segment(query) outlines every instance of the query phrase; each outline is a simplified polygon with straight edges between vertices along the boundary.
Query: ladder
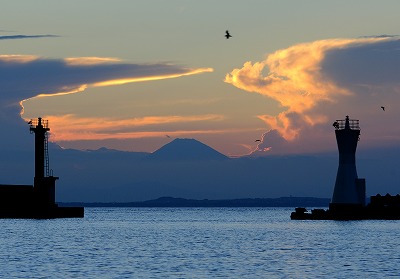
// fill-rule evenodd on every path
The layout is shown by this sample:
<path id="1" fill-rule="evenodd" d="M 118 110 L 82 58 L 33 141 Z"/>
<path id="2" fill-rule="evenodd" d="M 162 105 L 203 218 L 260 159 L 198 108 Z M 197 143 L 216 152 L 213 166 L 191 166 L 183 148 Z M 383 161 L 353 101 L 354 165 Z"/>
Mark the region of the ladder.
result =
<path id="1" fill-rule="evenodd" d="M 46 131 L 45 135 L 44 146 L 44 167 L 45 177 L 49 177 L 49 161 L 48 144 L 48 134 Z"/>

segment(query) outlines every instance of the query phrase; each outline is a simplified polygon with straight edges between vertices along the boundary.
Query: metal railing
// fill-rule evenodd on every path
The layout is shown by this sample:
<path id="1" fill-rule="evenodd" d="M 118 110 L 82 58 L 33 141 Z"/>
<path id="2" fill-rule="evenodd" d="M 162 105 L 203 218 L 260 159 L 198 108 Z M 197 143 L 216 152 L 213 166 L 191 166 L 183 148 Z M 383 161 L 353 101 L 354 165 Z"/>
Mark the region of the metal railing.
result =
<path id="1" fill-rule="evenodd" d="M 32 129 L 33 128 L 34 128 L 39 125 L 39 118 L 37 119 L 31 119 L 28 123 Z M 48 120 L 45 120 L 40 118 L 41 126 L 42 124 L 43 128 L 48 128 Z"/>
<path id="2" fill-rule="evenodd" d="M 338 130 L 345 129 L 346 127 L 346 122 L 348 121 L 349 128 L 353 130 L 360 130 L 359 121 L 360 120 L 346 119 L 344 120 L 336 120 L 333 124 L 333 125 L 337 131 Z"/>
<path id="3" fill-rule="evenodd" d="M 49 171 L 50 169 L 49 160 L 48 143 L 48 133 L 45 133 L 44 148 L 44 171 L 45 177 L 49 177 L 50 173 Z"/>

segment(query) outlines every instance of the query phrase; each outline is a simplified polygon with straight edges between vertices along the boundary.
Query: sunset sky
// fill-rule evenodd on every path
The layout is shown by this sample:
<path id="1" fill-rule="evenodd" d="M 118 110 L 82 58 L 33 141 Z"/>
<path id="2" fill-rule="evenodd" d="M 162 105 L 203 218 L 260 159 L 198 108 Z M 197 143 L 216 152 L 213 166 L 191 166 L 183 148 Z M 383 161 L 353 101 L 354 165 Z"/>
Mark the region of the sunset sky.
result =
<path id="1" fill-rule="evenodd" d="M 229 156 L 319 152 L 337 149 L 331 123 L 348 115 L 353 119 L 359 119 L 364 146 L 395 146 L 400 140 L 400 109 L 396 108 L 400 101 L 400 72 L 399 1 L 266 1 L 224 1 L 159 0 L 155 1 L 75 1 L 13 1 L 4 0 L 0 12 L 0 89 L 1 123 L 16 123 L 10 129 L 27 130 L 19 118 L 28 119 L 40 116 L 49 120 L 52 134 L 50 139 L 65 148 L 94 149 L 102 147 L 131 151 L 153 152 L 175 138 L 194 138 Z M 233 37 L 228 40 L 223 37 L 227 29 Z"/>

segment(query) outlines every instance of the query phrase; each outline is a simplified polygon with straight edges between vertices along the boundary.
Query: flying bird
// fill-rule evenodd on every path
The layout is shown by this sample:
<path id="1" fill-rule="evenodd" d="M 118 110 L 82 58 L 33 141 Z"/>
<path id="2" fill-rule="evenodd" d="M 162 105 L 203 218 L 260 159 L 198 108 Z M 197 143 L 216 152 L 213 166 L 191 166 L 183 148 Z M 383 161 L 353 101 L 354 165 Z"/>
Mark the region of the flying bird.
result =
<path id="1" fill-rule="evenodd" d="M 383 106 L 381 106 L 381 108 L 384 112 L 385 111 L 385 107 Z"/>
<path id="2" fill-rule="evenodd" d="M 230 39 L 228 38 L 232 37 L 229 32 L 230 31 L 226 30 L 226 34 L 225 35 L 226 39 Z"/>
<path id="3" fill-rule="evenodd" d="M 164 135 L 168 138 L 172 138 L 168 135 Z"/>
<path id="4" fill-rule="evenodd" d="M 260 142 L 262 141 L 258 139 L 256 140 L 254 141 L 256 142 Z"/>

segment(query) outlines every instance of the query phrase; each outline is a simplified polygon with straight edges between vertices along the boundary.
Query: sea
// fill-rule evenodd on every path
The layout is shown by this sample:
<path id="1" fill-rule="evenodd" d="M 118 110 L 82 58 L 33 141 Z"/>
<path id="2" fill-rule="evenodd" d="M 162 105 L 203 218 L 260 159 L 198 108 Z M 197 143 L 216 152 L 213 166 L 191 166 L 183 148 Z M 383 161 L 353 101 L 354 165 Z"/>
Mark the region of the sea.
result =
<path id="1" fill-rule="evenodd" d="M 365 220 L 361 221 L 299 221 L 290 219 L 291 208 L 85 208 L 85 217 L 76 219 L 32 220 L 0 219 L 0 278 L 7 278 L 365 278 L 400 278 L 400 221 Z"/>

